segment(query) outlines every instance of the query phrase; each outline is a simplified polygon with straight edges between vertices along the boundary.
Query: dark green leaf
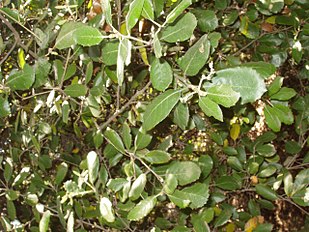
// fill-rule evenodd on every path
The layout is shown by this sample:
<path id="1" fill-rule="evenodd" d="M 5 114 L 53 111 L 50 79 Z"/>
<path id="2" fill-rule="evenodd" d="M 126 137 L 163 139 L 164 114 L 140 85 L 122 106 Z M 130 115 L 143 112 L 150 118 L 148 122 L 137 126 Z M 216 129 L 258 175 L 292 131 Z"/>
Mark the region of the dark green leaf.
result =
<path id="1" fill-rule="evenodd" d="M 257 71 L 263 79 L 267 79 L 268 78 L 276 72 L 276 68 L 273 64 L 265 62 L 260 61 L 258 62 L 250 62 L 242 64 L 241 66 L 249 67 Z"/>
<path id="2" fill-rule="evenodd" d="M 223 116 L 222 111 L 219 106 L 218 104 L 213 101 L 207 96 L 205 97 L 201 97 L 199 100 L 198 104 L 202 110 L 206 115 L 210 117 L 212 116 L 216 119 L 223 122 Z"/>
<path id="3" fill-rule="evenodd" d="M 25 64 L 23 69 L 19 71 L 12 74 L 12 72 L 9 76 L 6 83 L 8 87 L 9 87 L 13 90 L 27 90 L 31 87 L 35 80 L 35 73 L 33 68 L 27 64 Z"/>
<path id="4" fill-rule="evenodd" d="M 178 103 L 174 111 L 174 115 L 173 122 L 179 126 L 182 130 L 185 130 L 188 124 L 189 120 L 189 109 L 187 104 L 179 103 Z"/>
<path id="5" fill-rule="evenodd" d="M 173 78 L 173 72 L 171 67 L 168 62 L 162 59 L 153 59 L 155 60 L 151 63 L 150 72 L 150 79 L 152 84 L 154 88 L 160 91 L 165 91 L 163 90 L 167 89 L 172 82 Z"/>
<path id="6" fill-rule="evenodd" d="M 294 89 L 286 87 L 282 87 L 277 93 L 273 94 L 270 98 L 275 100 L 279 100 L 283 101 L 288 100 L 295 96 L 296 95 L 296 91 Z"/>
<path id="7" fill-rule="evenodd" d="M 262 156 L 265 157 L 271 157 L 275 155 L 276 154 L 276 150 L 274 145 L 272 144 L 261 144 L 256 147 L 256 149 L 257 153 Z"/>
<path id="8" fill-rule="evenodd" d="M 162 32 L 161 36 L 161 40 L 171 43 L 183 41 L 188 40 L 192 35 L 195 28 L 197 24 L 197 21 L 195 17 L 192 13 L 187 13 L 180 18 L 172 24 L 166 27 Z"/>
<path id="9" fill-rule="evenodd" d="M 1 96 L 0 97 L 0 118 L 3 117 L 4 117 L 8 116 L 11 112 L 8 100 L 5 96 L 5 98 Z"/>
<path id="10" fill-rule="evenodd" d="M 167 169 L 167 173 L 169 174 L 173 174 L 177 179 L 179 183 L 179 185 L 186 185 L 195 181 L 199 178 L 201 174 L 201 170 L 197 164 L 193 162 L 189 161 L 185 161 L 181 162 L 180 161 L 176 161 Z"/>
<path id="11" fill-rule="evenodd" d="M 278 197 L 275 191 L 270 188 L 269 186 L 262 184 L 257 184 L 256 187 L 256 192 L 263 197 L 268 200 L 269 200 L 273 201 L 277 199 Z"/>
<path id="12" fill-rule="evenodd" d="M 280 89 L 283 83 L 283 79 L 285 78 L 279 76 L 275 78 L 273 82 L 269 85 L 268 89 L 268 93 L 270 96 L 278 92 Z"/>
<path id="13" fill-rule="evenodd" d="M 268 105 L 266 105 L 264 109 L 265 119 L 268 126 L 275 132 L 279 132 L 281 127 L 281 122 L 278 117 L 276 113 L 272 107 Z"/>
<path id="14" fill-rule="evenodd" d="M 220 176 L 216 182 L 216 185 L 220 188 L 224 189 L 225 190 L 234 190 L 239 189 L 242 185 L 242 183 L 232 176 Z"/>
<path id="15" fill-rule="evenodd" d="M 197 9 L 193 9 L 192 12 L 196 17 L 198 21 L 197 26 L 204 32 L 209 32 L 215 30 L 218 26 L 218 20 L 214 11 L 209 10 Z"/>
<path id="16" fill-rule="evenodd" d="M 299 153 L 302 149 L 301 145 L 298 142 L 294 141 L 287 141 L 285 144 L 285 151 L 290 154 L 295 154 Z"/>
<path id="17" fill-rule="evenodd" d="M 156 204 L 157 201 L 156 196 L 150 196 L 145 199 L 140 201 L 129 213 L 127 217 L 130 221 L 137 221 L 143 218 L 149 214 L 152 210 Z"/>
<path id="18" fill-rule="evenodd" d="M 171 89 L 166 91 L 154 99 L 146 108 L 143 118 L 143 128 L 147 131 L 153 128 L 159 123 L 166 118 L 177 103 L 178 102 L 180 98 L 180 94 L 182 90 L 173 90 Z"/>
<path id="19" fill-rule="evenodd" d="M 87 93 L 87 87 L 85 85 L 79 84 L 74 84 L 67 86 L 64 91 L 68 96 L 75 97 L 85 96 Z"/>
<path id="20" fill-rule="evenodd" d="M 208 59 L 210 51 L 210 43 L 207 37 L 207 35 L 204 35 L 186 52 L 184 56 L 179 59 L 178 62 L 179 67 L 183 70 L 185 75 L 189 76 L 193 76 L 197 74 L 203 67 L 206 63 Z"/>

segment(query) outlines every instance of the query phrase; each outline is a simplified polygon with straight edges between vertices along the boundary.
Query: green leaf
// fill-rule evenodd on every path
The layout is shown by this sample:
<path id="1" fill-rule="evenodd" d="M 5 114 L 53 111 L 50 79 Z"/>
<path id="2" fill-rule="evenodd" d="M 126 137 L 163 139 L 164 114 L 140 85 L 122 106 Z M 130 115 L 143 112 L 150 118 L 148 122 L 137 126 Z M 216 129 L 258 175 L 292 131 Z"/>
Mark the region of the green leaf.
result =
<path id="1" fill-rule="evenodd" d="M 183 0 L 181 1 L 180 1 L 178 5 L 167 15 L 165 23 L 173 23 L 178 16 L 188 7 L 192 4 L 192 1 L 190 0 Z"/>
<path id="2" fill-rule="evenodd" d="M 240 94 L 234 91 L 230 85 L 229 85 L 221 84 L 223 85 L 218 85 L 210 87 L 207 91 L 207 95 L 210 99 L 216 103 L 228 108 L 235 105 L 238 100 L 239 100 L 240 96 Z"/>
<path id="3" fill-rule="evenodd" d="M 229 221 L 233 213 L 232 209 L 230 208 L 226 208 L 228 209 L 223 209 L 217 218 L 214 223 L 214 227 L 216 228 L 225 224 Z"/>
<path id="4" fill-rule="evenodd" d="M 104 10 L 103 14 L 105 15 L 105 19 L 108 24 L 111 25 L 112 25 L 112 15 L 111 11 L 110 0 L 102 0 L 100 1 L 101 3 L 102 10 L 103 8 Z"/>
<path id="5" fill-rule="evenodd" d="M 273 201 L 277 199 L 278 197 L 275 191 L 270 188 L 269 186 L 262 184 L 257 184 L 255 188 L 256 188 L 256 192 L 263 197 L 268 200 L 269 200 Z"/>
<path id="6" fill-rule="evenodd" d="M 239 92 L 242 99 L 241 103 L 243 104 L 253 102 L 261 98 L 266 90 L 265 84 L 263 79 L 254 69 L 246 67 L 237 67 L 235 68 L 230 68 L 221 70 L 217 72 L 217 76 L 212 79 L 214 84 L 226 84 L 231 85 L 235 92 Z"/>
<path id="7" fill-rule="evenodd" d="M 210 117 L 212 116 L 216 119 L 222 122 L 223 122 L 223 116 L 222 111 L 219 106 L 218 104 L 213 101 L 207 96 L 205 97 L 203 97 L 199 98 L 199 100 L 198 104 L 202 110 L 206 115 Z"/>
<path id="8" fill-rule="evenodd" d="M 195 181 L 199 178 L 201 174 L 201 170 L 199 166 L 195 163 L 190 161 L 175 161 L 167 170 L 167 174 L 172 174 L 177 178 L 179 185 L 181 185 L 183 186 L 191 183 Z"/>
<path id="9" fill-rule="evenodd" d="M 64 89 L 65 94 L 69 95 L 67 96 L 76 97 L 85 96 L 87 93 L 87 87 L 85 85 L 79 84 L 72 84 L 68 86 Z"/>
<path id="10" fill-rule="evenodd" d="M 168 153 L 164 151 L 158 150 L 152 150 L 145 155 L 144 159 L 153 164 L 161 164 L 169 162 L 171 158 L 171 155 Z"/>
<path id="11" fill-rule="evenodd" d="M 104 133 L 104 137 L 108 140 L 109 143 L 113 145 L 113 147 L 117 149 L 117 150 L 123 154 L 125 154 L 125 150 L 124 145 L 121 138 L 118 134 L 117 132 L 112 129 L 108 127 Z"/>
<path id="12" fill-rule="evenodd" d="M 65 100 L 62 104 L 62 121 L 66 124 L 68 123 L 70 111 L 70 106 L 68 102 L 68 101 Z"/>
<path id="13" fill-rule="evenodd" d="M 266 224 L 261 224 L 257 225 L 257 227 L 252 231 L 255 232 L 269 232 L 273 231 L 273 229 L 274 225 L 270 223 L 264 223 Z"/>
<path id="14" fill-rule="evenodd" d="M 265 62 L 260 61 L 258 62 L 250 62 L 241 64 L 241 66 L 246 67 L 252 68 L 253 69 L 259 73 L 262 78 L 265 79 L 269 78 L 272 75 L 276 72 L 276 68 L 273 64 Z"/>
<path id="15" fill-rule="evenodd" d="M 145 187 L 147 180 L 145 173 L 138 176 L 138 177 L 133 183 L 129 192 L 129 198 L 133 201 L 139 198 Z"/>
<path id="16" fill-rule="evenodd" d="M 180 98 L 181 89 L 175 90 L 171 89 L 166 91 L 154 99 L 146 108 L 143 118 L 143 128 L 147 131 L 153 128 L 168 116 L 175 105 L 176 105 Z"/>
<path id="17" fill-rule="evenodd" d="M 258 173 L 258 177 L 265 178 L 272 176 L 277 170 L 277 168 L 273 165 L 269 165 L 267 166 Z"/>
<path id="18" fill-rule="evenodd" d="M 281 122 L 276 114 L 276 113 L 271 106 L 267 105 L 266 105 L 264 109 L 265 119 L 268 126 L 275 132 L 279 132 L 281 127 Z"/>
<path id="19" fill-rule="evenodd" d="M 150 79 L 152 84 L 154 88 L 160 91 L 165 91 L 169 86 L 172 82 L 173 78 L 173 72 L 171 67 L 168 62 L 163 59 L 153 59 L 155 60 L 151 63 L 150 72 Z"/>
<path id="20" fill-rule="evenodd" d="M 132 140 L 131 129 L 127 123 L 124 123 L 122 127 L 122 136 L 124 144 L 127 149 L 130 149 L 131 147 Z"/>
<path id="21" fill-rule="evenodd" d="M 171 43 L 184 41 L 189 39 L 192 35 L 195 28 L 197 24 L 197 21 L 195 17 L 192 13 L 187 13 L 180 18 L 172 24 L 168 26 L 162 31 L 161 36 L 161 40 Z"/>
<path id="22" fill-rule="evenodd" d="M 189 206 L 190 202 L 190 200 L 188 199 L 186 199 L 185 194 L 178 190 L 176 190 L 173 194 L 169 195 L 168 196 L 171 202 L 173 203 L 180 208 L 185 208 Z"/>
<path id="23" fill-rule="evenodd" d="M 203 67 L 206 63 L 208 59 L 210 50 L 210 43 L 208 39 L 207 38 L 207 34 L 203 36 L 191 47 L 189 49 L 185 54 L 184 56 L 180 58 L 177 62 L 179 66 L 184 72 L 185 75 L 189 76 L 193 76 L 197 74 Z"/>
<path id="24" fill-rule="evenodd" d="M 243 169 L 243 168 L 242 164 L 239 159 L 235 156 L 229 156 L 227 160 L 227 164 L 232 168 L 238 171 L 244 170 Z"/>
<path id="25" fill-rule="evenodd" d="M 300 190 L 307 186 L 308 186 L 309 182 L 309 170 L 308 168 L 303 170 L 302 170 L 296 175 L 293 187 L 293 191 L 292 195 L 293 195 L 299 191 Z"/>
<path id="26" fill-rule="evenodd" d="M 115 221 L 115 217 L 113 211 L 113 207 L 111 202 L 108 198 L 104 197 L 102 197 L 100 201 L 100 207 L 99 205 L 101 215 L 106 221 L 111 223 Z"/>
<path id="27" fill-rule="evenodd" d="M 87 165 L 89 177 L 90 182 L 93 184 L 94 184 L 98 176 L 99 168 L 99 159 L 97 153 L 93 151 L 92 151 L 88 153 L 87 158 Z"/>
<path id="28" fill-rule="evenodd" d="M 174 111 L 174 113 L 173 122 L 179 126 L 182 130 L 185 130 L 188 124 L 189 120 L 189 109 L 187 104 L 179 103 L 178 103 Z"/>
<path id="29" fill-rule="evenodd" d="M 57 37 L 55 45 L 56 48 L 61 50 L 62 49 L 68 48 L 76 44 L 75 40 L 73 35 L 75 31 L 76 30 L 80 27 L 86 26 L 85 25 L 85 24 L 78 22 L 74 22 L 70 21 L 72 22 L 67 22 L 67 23 L 63 25 Z"/>
<path id="30" fill-rule="evenodd" d="M 202 155 L 198 160 L 198 162 L 202 172 L 202 177 L 205 178 L 210 174 L 213 167 L 213 162 L 212 158 L 208 155 Z"/>
<path id="31" fill-rule="evenodd" d="M 239 27 L 240 32 L 248 38 L 251 39 L 257 39 L 260 33 L 260 28 L 257 24 L 250 22 L 249 18 L 246 15 L 245 17 L 241 17 L 241 21 L 240 28 Z"/>
<path id="32" fill-rule="evenodd" d="M 276 149 L 274 145 L 272 144 L 259 144 L 256 148 L 257 153 L 262 156 L 265 157 L 271 157 L 275 155 L 276 153 Z"/>
<path id="33" fill-rule="evenodd" d="M 74 41 L 78 44 L 82 45 L 83 46 L 92 46 L 100 44 L 103 39 L 103 36 L 101 32 L 96 28 L 90 26 L 84 25 L 77 28 L 76 28 L 73 34 Z"/>
<path id="34" fill-rule="evenodd" d="M 293 113 L 289 107 L 281 104 L 273 104 L 273 110 L 281 122 L 285 124 L 290 125 L 294 122 L 294 117 Z"/>
<path id="35" fill-rule="evenodd" d="M 55 183 L 56 185 L 60 185 L 65 178 L 68 170 L 68 166 L 67 163 L 63 162 L 59 165 L 58 165 L 55 179 Z"/>
<path id="36" fill-rule="evenodd" d="M 8 215 L 11 220 L 17 219 L 16 218 L 16 208 L 13 201 L 7 199 L 6 206 Z"/>
<path id="37" fill-rule="evenodd" d="M 265 0 L 267 1 L 262 0 L 258 0 L 256 3 L 256 6 L 259 11 L 263 14 L 268 15 L 275 14 L 281 11 L 284 6 L 284 0 Z"/>
<path id="38" fill-rule="evenodd" d="M 284 172 L 283 184 L 284 182 L 284 188 L 285 194 L 289 197 L 293 196 L 292 195 L 293 189 L 293 178 L 290 172 L 286 172 L 285 174 Z"/>
<path id="39" fill-rule="evenodd" d="M 51 65 L 49 61 L 45 58 L 39 58 L 38 60 L 37 58 L 35 65 L 33 66 L 35 70 L 35 82 L 33 86 L 35 88 L 39 87 L 45 84 L 48 80 L 48 75 L 50 71 L 51 67 Z"/>
<path id="40" fill-rule="evenodd" d="M 7 97 L 4 97 L 0 96 L 0 118 L 8 116 L 11 112 L 11 111 Z"/>
<path id="41" fill-rule="evenodd" d="M 119 45 L 119 41 L 109 41 L 103 45 L 102 52 L 102 61 L 107 65 L 116 65 L 117 63 L 118 49 Z"/>
<path id="42" fill-rule="evenodd" d="M 216 186 L 222 189 L 227 190 L 234 190 L 239 189 L 242 185 L 242 183 L 237 180 L 237 179 L 232 176 L 220 176 L 216 182 Z"/>
<path id="43" fill-rule="evenodd" d="M 175 175 L 173 174 L 166 174 L 166 176 L 163 189 L 164 189 L 164 192 L 168 194 L 172 194 L 174 192 L 178 185 L 178 181 Z"/>
<path id="44" fill-rule="evenodd" d="M 288 100 L 295 96 L 296 95 L 296 91 L 294 89 L 286 87 L 282 87 L 277 93 L 273 94 L 270 98 L 274 100 L 278 100 L 283 101 Z"/>
<path id="45" fill-rule="evenodd" d="M 25 64 L 23 69 L 17 72 L 11 73 L 8 78 L 6 84 L 9 87 L 13 90 L 27 90 L 31 87 L 35 80 L 35 73 L 33 68 L 27 64 Z"/>
<path id="46" fill-rule="evenodd" d="M 156 58 L 158 59 L 162 57 L 162 46 L 160 41 L 158 37 L 158 32 L 154 34 L 153 41 L 153 47 Z"/>
<path id="47" fill-rule="evenodd" d="M 126 27 L 129 33 L 134 26 L 135 26 L 138 21 L 143 9 L 144 4 L 144 0 L 133 0 L 130 5 L 129 8 L 129 10 L 126 17 Z"/>
<path id="48" fill-rule="evenodd" d="M 140 201 L 129 213 L 127 217 L 129 221 L 137 221 L 143 218 L 149 214 L 156 204 L 157 201 L 156 196 L 150 196 L 145 199 Z"/>
<path id="49" fill-rule="evenodd" d="M 194 8 L 191 12 L 195 15 L 198 21 L 197 26 L 198 24 L 198 26 L 202 32 L 209 32 L 215 30 L 218 26 L 218 19 L 216 16 L 215 12 L 211 10 L 195 9 Z"/>
<path id="50" fill-rule="evenodd" d="M 283 79 L 285 78 L 279 76 L 275 78 L 273 82 L 269 85 L 268 89 L 268 93 L 270 97 L 271 96 L 279 91 L 283 83 Z"/>
<path id="51" fill-rule="evenodd" d="M 118 85 L 122 86 L 124 79 L 124 65 L 129 65 L 131 61 L 131 52 L 132 44 L 130 40 L 126 39 L 121 39 L 119 45 L 118 49 L 117 64 L 117 75 Z"/>
<path id="52" fill-rule="evenodd" d="M 142 12 L 142 16 L 147 19 L 154 20 L 154 8 L 151 0 L 144 0 L 144 3 Z"/>
<path id="53" fill-rule="evenodd" d="M 39 223 L 39 231 L 42 232 L 47 232 L 49 227 L 50 218 L 51 214 L 49 210 L 48 210 L 44 212 L 41 219 Z"/>
<path id="54" fill-rule="evenodd" d="M 285 144 L 285 151 L 290 154 L 294 154 L 292 155 L 299 153 L 302 149 L 301 145 L 297 142 L 292 140 L 291 141 L 287 141 Z"/>
<path id="55" fill-rule="evenodd" d="M 140 131 L 139 131 L 135 138 L 134 144 L 135 148 L 135 150 L 140 150 L 146 148 L 150 143 L 152 139 L 152 136 L 148 134 L 144 133 Z"/>
<path id="56" fill-rule="evenodd" d="M 205 184 L 201 183 L 197 183 L 193 185 L 192 186 L 184 188 L 181 192 L 184 193 L 185 199 L 187 199 L 191 202 L 189 206 L 192 210 L 193 209 L 199 208 L 203 206 L 207 203 L 209 196 L 209 186 Z"/>

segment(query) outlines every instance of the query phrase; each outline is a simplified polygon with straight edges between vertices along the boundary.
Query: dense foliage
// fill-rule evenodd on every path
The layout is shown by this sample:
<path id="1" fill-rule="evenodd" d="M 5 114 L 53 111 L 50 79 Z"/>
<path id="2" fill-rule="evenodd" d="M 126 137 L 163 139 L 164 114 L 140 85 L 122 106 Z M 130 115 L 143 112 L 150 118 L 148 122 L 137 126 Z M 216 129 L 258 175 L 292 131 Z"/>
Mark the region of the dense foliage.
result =
<path id="1" fill-rule="evenodd" d="M 68 0 L 64 1 L 22 0 L 5 0 L 0 2 L 0 66 L 0 147 L 1 225 L 7 231 L 150 231 L 277 231 L 280 225 L 288 230 L 309 231 L 309 155 L 308 151 L 309 105 L 308 89 L 309 69 L 309 2 L 305 0 L 143 0 Z M 280 211 L 286 202 L 294 216 L 280 221 Z"/>

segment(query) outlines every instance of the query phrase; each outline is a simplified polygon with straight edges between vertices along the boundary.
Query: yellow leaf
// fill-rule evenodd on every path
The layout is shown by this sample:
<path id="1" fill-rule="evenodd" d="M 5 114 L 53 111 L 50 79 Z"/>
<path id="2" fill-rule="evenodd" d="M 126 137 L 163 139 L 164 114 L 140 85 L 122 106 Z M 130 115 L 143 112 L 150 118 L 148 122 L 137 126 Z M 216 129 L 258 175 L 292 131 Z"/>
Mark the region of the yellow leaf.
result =
<path id="1" fill-rule="evenodd" d="M 123 22 L 120 27 L 120 33 L 124 35 L 125 35 L 129 34 L 127 32 L 126 26 L 126 22 Z"/>
<path id="2" fill-rule="evenodd" d="M 233 123 L 235 124 L 232 124 L 230 131 L 230 136 L 234 141 L 239 137 L 240 131 L 240 125 L 237 123 Z"/>
<path id="3" fill-rule="evenodd" d="M 248 220 L 246 224 L 245 225 L 245 232 L 252 232 L 258 225 L 263 223 L 264 221 L 264 217 L 262 216 L 258 216 L 254 217 Z"/>
<path id="4" fill-rule="evenodd" d="M 23 69 L 24 65 L 26 64 L 25 59 L 25 57 L 24 50 L 20 48 L 18 50 L 18 64 L 21 69 Z"/>
<path id="5" fill-rule="evenodd" d="M 77 147 L 75 147 L 72 151 L 73 154 L 77 154 L 78 153 L 80 149 Z"/>
<path id="6" fill-rule="evenodd" d="M 229 223 L 226 227 L 226 232 L 234 232 L 236 228 L 235 224 L 233 223 Z"/>
<path id="7" fill-rule="evenodd" d="M 143 61 L 145 65 L 149 66 L 149 60 L 148 62 L 147 52 L 145 47 L 142 46 L 144 45 L 140 42 L 137 42 L 140 47 L 139 50 L 141 57 L 141 58 Z M 141 38 L 139 37 L 139 39 L 143 39 Z"/>

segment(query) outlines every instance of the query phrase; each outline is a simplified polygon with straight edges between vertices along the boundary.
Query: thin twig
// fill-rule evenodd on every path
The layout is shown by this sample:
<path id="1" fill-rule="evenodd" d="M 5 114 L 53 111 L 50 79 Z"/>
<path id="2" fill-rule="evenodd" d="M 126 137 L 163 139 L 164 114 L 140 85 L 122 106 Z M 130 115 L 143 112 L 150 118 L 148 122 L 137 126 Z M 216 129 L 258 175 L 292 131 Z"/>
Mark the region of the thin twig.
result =
<path id="1" fill-rule="evenodd" d="M 280 197 L 280 199 L 285 201 L 293 205 L 303 212 L 305 214 L 308 216 L 309 216 L 309 212 L 308 212 L 302 208 L 302 207 L 295 203 L 291 200 L 288 198 L 286 198 Z"/>
<path id="2" fill-rule="evenodd" d="M 15 43 L 14 43 L 13 47 L 17 46 L 15 44 L 16 43 L 31 55 L 33 58 L 38 59 L 38 58 L 37 54 L 28 49 L 27 46 L 26 46 L 21 42 L 21 38 L 20 38 L 19 34 L 10 22 L 1 14 L 2 12 L 1 10 L 0 13 L 0 18 L 4 23 L 12 32 L 15 38 Z M 1 59 L 1 63 L 3 62 Z M 10 52 L 12 52 L 11 50 Z"/>
<path id="3" fill-rule="evenodd" d="M 109 117 L 107 121 L 101 125 L 99 129 L 101 130 L 105 129 L 108 125 L 122 113 L 134 102 L 136 98 L 142 94 L 148 89 L 151 84 L 150 80 L 143 88 L 135 93 L 125 105 L 124 105 L 110 117 Z"/>
<path id="4" fill-rule="evenodd" d="M 63 84 L 67 69 L 68 65 L 70 59 L 71 49 L 69 49 L 66 60 L 62 76 L 61 75 L 61 80 L 59 86 L 60 89 L 62 89 Z"/>

